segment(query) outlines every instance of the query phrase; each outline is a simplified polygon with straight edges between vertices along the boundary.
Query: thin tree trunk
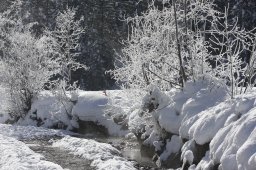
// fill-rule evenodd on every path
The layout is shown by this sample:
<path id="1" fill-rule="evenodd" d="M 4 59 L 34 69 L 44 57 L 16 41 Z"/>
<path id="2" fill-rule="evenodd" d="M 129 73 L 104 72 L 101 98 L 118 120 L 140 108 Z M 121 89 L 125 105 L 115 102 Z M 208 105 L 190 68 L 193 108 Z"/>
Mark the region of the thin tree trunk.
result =
<path id="1" fill-rule="evenodd" d="M 186 77 L 185 72 L 183 65 L 183 63 L 181 53 L 181 47 L 179 37 L 178 25 L 177 20 L 176 2 L 176 0 L 173 0 L 174 15 L 175 19 L 176 34 L 176 38 L 178 51 L 178 55 L 180 67 L 180 73 L 182 81 L 181 80 L 181 85 L 183 88 L 186 81 Z"/>
<path id="2" fill-rule="evenodd" d="M 225 7 L 225 30 L 226 42 L 227 58 L 229 58 L 230 62 L 229 60 L 230 64 L 230 77 L 231 81 L 230 79 L 231 83 L 231 97 L 233 100 L 234 96 L 234 84 L 233 69 L 233 59 L 231 53 L 230 55 L 231 51 L 231 50 L 229 42 L 228 24 L 228 17 L 227 19 L 228 11 L 228 7 Z"/>

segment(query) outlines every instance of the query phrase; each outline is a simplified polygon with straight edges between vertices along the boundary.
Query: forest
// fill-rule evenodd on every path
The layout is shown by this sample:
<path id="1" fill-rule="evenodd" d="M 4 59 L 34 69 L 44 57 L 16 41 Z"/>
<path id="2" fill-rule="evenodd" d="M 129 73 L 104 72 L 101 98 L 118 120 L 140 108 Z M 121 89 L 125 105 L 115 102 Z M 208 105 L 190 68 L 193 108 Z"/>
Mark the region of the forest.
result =
<path id="1" fill-rule="evenodd" d="M 212 170 L 255 170 L 256 164 L 256 16 L 256 0 L 74 0 L 0 0 L 0 114 L 0 169 L 38 169 L 104 170 L 108 169 L 119 170 L 147 169 Z"/>

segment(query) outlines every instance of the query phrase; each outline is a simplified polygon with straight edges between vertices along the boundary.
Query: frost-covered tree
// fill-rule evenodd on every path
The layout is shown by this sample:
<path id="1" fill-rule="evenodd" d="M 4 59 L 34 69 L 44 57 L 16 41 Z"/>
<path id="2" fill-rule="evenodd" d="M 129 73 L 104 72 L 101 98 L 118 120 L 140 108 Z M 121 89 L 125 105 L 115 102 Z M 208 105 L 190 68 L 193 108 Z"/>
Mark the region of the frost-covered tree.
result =
<path id="1" fill-rule="evenodd" d="M 60 77 L 70 84 L 72 84 L 71 79 L 72 81 L 72 71 L 74 71 L 78 69 L 79 68 L 85 68 L 85 66 L 76 62 L 76 58 L 80 51 L 80 43 L 81 37 L 85 32 L 84 28 L 82 25 L 83 18 L 76 20 L 76 9 L 72 8 L 68 8 L 64 11 L 59 13 L 56 19 L 56 25 L 54 31 L 50 32 L 50 33 L 57 41 L 57 45 L 56 50 L 59 54 L 59 56 L 61 59 L 62 71 Z"/>
<path id="2" fill-rule="evenodd" d="M 182 88 L 185 81 L 191 79 L 195 79 L 205 74 L 211 70 L 210 64 L 206 62 L 210 56 L 207 49 L 208 47 L 205 37 L 206 31 L 206 25 L 215 20 L 215 16 L 218 14 L 211 1 L 191 1 L 184 4 L 179 2 L 171 3 L 165 1 L 162 10 L 152 4 L 149 6 L 149 10 L 141 15 L 133 18 L 128 18 L 127 20 L 130 27 L 130 33 L 128 39 L 124 44 L 123 54 L 118 61 L 116 66 L 116 70 L 113 71 L 114 78 L 128 88 L 144 89 L 149 84 L 156 84 L 161 90 L 167 90 L 173 87 Z"/>
<path id="3" fill-rule="evenodd" d="M 141 108 L 136 112 L 143 117 L 143 120 L 149 119 L 146 123 L 145 127 L 151 127 L 151 122 L 157 128 L 157 121 L 151 121 L 155 119 L 155 111 L 161 105 L 165 104 L 161 101 L 156 101 L 162 97 L 153 95 L 155 90 L 167 91 L 173 88 L 177 88 L 181 89 L 184 87 L 186 80 L 196 80 L 205 75 L 210 73 L 212 69 L 210 63 L 206 61 L 212 56 L 208 53 L 208 45 L 205 38 L 206 30 L 206 26 L 217 14 L 211 1 L 198 2 L 196 1 L 190 1 L 185 5 L 179 1 L 172 3 L 164 1 L 161 7 L 155 5 L 154 3 L 150 5 L 148 11 L 140 15 L 127 19 L 129 27 L 129 32 L 128 39 L 124 43 L 123 55 L 116 61 L 116 69 L 111 72 L 116 80 L 123 85 L 124 89 L 129 89 L 124 91 L 129 99 L 133 99 L 135 109 Z M 125 110 L 124 106 L 125 101 L 117 102 L 114 98 L 110 98 L 109 104 L 113 106 L 112 115 L 115 108 L 118 115 L 120 108 Z M 136 127 L 141 127 L 142 120 L 138 122 L 134 121 L 131 128 Z M 132 113 L 132 118 L 135 111 L 131 110 L 126 113 Z M 162 133 L 160 136 L 164 136 Z"/>
<path id="4" fill-rule="evenodd" d="M 70 71 L 76 68 L 80 67 L 80 65 L 76 63 L 74 58 L 79 46 L 78 45 L 79 38 L 83 31 L 78 25 L 80 23 L 73 21 L 75 12 L 71 10 L 67 10 L 66 13 L 62 13 L 58 16 L 57 21 L 56 31 L 52 32 L 47 31 L 42 36 L 34 35 L 32 29 L 35 23 L 24 24 L 23 19 L 19 16 L 20 1 L 15 1 L 10 9 L 1 14 L 0 18 L 1 44 L 1 78 L 2 76 L 4 86 L 9 90 L 10 96 L 10 102 L 9 111 L 11 116 L 16 121 L 20 118 L 24 117 L 30 109 L 33 100 L 43 89 L 48 88 L 57 87 L 64 84 L 65 86 L 63 90 L 67 87 L 70 89 L 70 79 Z M 58 78 L 61 74 L 63 81 L 61 82 L 55 81 L 57 76 Z"/>
<path id="5" fill-rule="evenodd" d="M 245 60 L 241 57 L 242 53 L 249 49 L 253 43 L 255 36 L 251 31 L 247 31 L 237 26 L 237 22 L 230 24 L 228 20 L 228 7 L 227 7 L 221 17 L 217 21 L 212 23 L 212 30 L 209 30 L 212 36 L 209 41 L 220 48 L 217 49 L 219 50 L 218 55 L 214 56 L 216 63 L 216 67 L 213 74 L 224 82 L 224 85 L 227 85 L 230 89 L 230 94 L 232 99 L 236 95 L 244 92 L 244 88 L 246 79 L 246 73 L 248 65 Z M 212 45 L 211 48 L 215 48 Z"/>
<path id="6" fill-rule="evenodd" d="M 163 1 L 163 8 L 156 7 L 153 2 L 149 7 L 148 11 L 139 16 L 127 19 L 129 25 L 130 31 L 128 39 L 124 44 L 123 54 L 117 62 L 116 69 L 112 72 L 115 79 L 121 83 L 127 88 L 145 89 L 150 84 L 154 84 L 162 90 L 167 90 L 173 87 L 182 89 L 186 80 L 196 80 L 204 75 L 221 77 L 225 79 L 224 85 L 230 86 L 231 96 L 238 93 L 237 87 L 241 87 L 244 75 L 244 71 L 246 63 L 241 60 L 241 53 L 252 44 L 252 33 L 239 28 L 236 23 L 229 23 L 228 14 L 216 10 L 216 6 L 212 0 L 198 1 L 193 0 L 191 1 Z M 223 73 L 219 67 L 225 68 Z M 228 72 L 230 76 L 227 76 L 227 67 L 229 71 Z M 216 61 L 215 66 L 211 61 Z M 222 50 L 215 52 L 217 48 Z"/>
<path id="7" fill-rule="evenodd" d="M 177 53 L 175 49 L 175 31 L 174 22 L 173 11 L 168 8 L 161 11 L 154 6 L 150 6 L 150 10 L 145 13 L 141 16 L 137 16 L 133 18 L 130 18 L 127 20 L 130 25 L 130 33 L 128 39 L 125 43 L 125 47 L 123 50 L 123 54 L 120 58 L 117 63 L 117 69 L 112 72 L 116 80 L 124 84 L 128 88 L 143 89 L 151 83 L 157 83 L 163 89 L 170 89 L 171 86 L 177 85 L 179 86 L 178 80 L 179 76 L 179 70 L 177 57 Z"/>
<path id="8" fill-rule="evenodd" d="M 250 60 L 247 66 L 245 73 L 245 87 L 244 92 L 246 92 L 252 88 L 256 86 L 256 80 L 255 82 L 256 78 L 256 40 L 254 40 L 254 44 L 253 44 L 251 53 Z"/>
<path id="9" fill-rule="evenodd" d="M 116 64 L 116 69 L 111 72 L 116 80 L 123 85 L 124 89 L 128 89 L 127 97 L 134 100 L 134 106 L 137 106 L 137 115 L 150 115 L 152 120 L 157 113 L 158 106 L 164 103 L 161 101 L 157 104 L 158 97 L 152 95 L 155 89 L 163 91 L 167 91 L 173 88 L 183 89 L 186 81 L 197 81 L 205 78 L 213 80 L 213 87 L 222 85 L 228 87 L 232 98 L 243 90 L 246 79 L 247 64 L 242 60 L 241 54 L 252 45 L 253 34 L 240 28 L 235 24 L 229 22 L 227 12 L 223 13 L 218 11 L 212 0 L 199 1 L 194 0 L 190 1 L 164 1 L 161 7 L 151 4 L 147 12 L 128 19 L 129 31 L 128 39 L 124 43 L 123 55 L 121 55 Z M 115 109 L 120 113 L 120 108 L 124 110 L 123 103 L 111 98 L 109 104 L 115 107 L 111 111 Z M 141 121 L 136 121 L 139 123 L 131 125 L 134 127 L 139 127 Z M 135 118 L 133 110 L 131 113 L 131 119 Z M 158 126 L 155 120 L 154 127 Z M 250 76 L 254 76 L 251 71 Z M 142 96 L 147 96 L 143 99 L 142 100 Z M 143 117 L 144 121 L 147 118 Z"/>
<path id="10" fill-rule="evenodd" d="M 1 48 L 3 55 L 1 58 L 1 76 L 3 85 L 8 89 L 10 95 L 10 99 L 9 112 L 11 116 L 14 120 L 18 120 L 19 118 L 23 118 L 30 109 L 33 99 L 38 95 L 40 91 L 44 89 L 46 84 L 50 83 L 50 78 L 59 72 L 60 68 L 59 59 L 55 57 L 54 52 L 51 46 L 54 43 L 51 37 L 43 36 L 39 38 L 35 38 L 29 31 L 19 32 L 11 31 L 8 35 L 7 44 Z"/>

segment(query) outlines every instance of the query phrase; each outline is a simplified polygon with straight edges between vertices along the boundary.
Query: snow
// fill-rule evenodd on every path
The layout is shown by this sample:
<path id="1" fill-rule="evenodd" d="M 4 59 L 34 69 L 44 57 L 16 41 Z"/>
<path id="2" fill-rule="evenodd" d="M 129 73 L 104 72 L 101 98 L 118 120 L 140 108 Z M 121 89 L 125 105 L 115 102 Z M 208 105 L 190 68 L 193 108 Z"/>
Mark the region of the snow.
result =
<path id="1" fill-rule="evenodd" d="M 210 144 L 210 150 L 211 158 L 216 162 L 221 164 L 222 169 L 226 169 L 231 167 L 235 170 L 241 170 L 245 169 L 247 170 L 251 170 L 255 169 L 256 159 L 255 161 L 256 145 L 256 108 L 252 108 L 249 112 L 245 114 L 238 120 L 228 125 L 219 131 L 213 139 Z"/>
<path id="2" fill-rule="evenodd" d="M 177 90 L 173 93 L 169 94 L 171 99 L 172 100 L 168 106 L 163 109 L 159 109 L 159 122 L 161 127 L 167 131 L 174 134 L 179 134 L 183 138 L 189 139 L 189 129 L 195 122 L 198 118 L 198 114 L 206 109 L 216 105 L 226 99 L 228 95 L 227 89 L 219 87 L 214 87 L 211 80 L 206 79 L 196 82 L 188 82 L 185 87 L 183 91 L 179 91 Z"/>
<path id="3" fill-rule="evenodd" d="M 69 125 L 71 123 L 66 112 L 66 110 L 71 112 L 72 106 L 70 103 L 65 103 L 65 105 L 58 101 L 50 91 L 42 91 L 38 97 L 33 101 L 30 112 L 28 114 L 24 120 L 20 120 L 17 124 L 24 125 L 28 125 L 39 126 L 48 128 L 53 126 L 61 122 L 65 124 L 65 125 Z M 36 118 L 37 120 L 41 119 L 41 123 L 39 125 L 38 121 L 33 120 L 33 118 Z"/>
<path id="4" fill-rule="evenodd" d="M 58 130 L 46 129 L 46 128 L 30 126 L 18 126 L 12 125 L 0 124 L 0 134 L 8 137 L 12 137 L 18 139 L 18 140 L 27 139 L 42 139 L 45 137 L 61 136 L 62 137 L 66 135 L 64 134 L 73 134 L 70 132 Z"/>
<path id="5" fill-rule="evenodd" d="M 145 126 L 146 122 L 146 120 L 140 116 L 141 110 L 139 109 L 134 110 L 132 113 L 130 113 L 128 121 L 129 130 L 135 134 L 143 133 L 142 132 Z"/>
<path id="6" fill-rule="evenodd" d="M 193 138 L 199 144 L 204 144 L 210 142 L 212 139 L 220 129 L 226 125 L 230 124 L 231 122 L 236 120 L 243 114 L 247 113 L 249 109 L 250 109 L 256 106 L 254 103 L 255 103 L 255 97 L 253 96 L 240 96 L 232 100 L 227 100 L 221 103 L 198 114 L 198 118 L 190 128 L 189 130 L 189 134 L 190 138 Z"/>
<path id="7" fill-rule="evenodd" d="M 194 158 L 193 151 L 195 151 L 195 141 L 193 140 L 188 140 L 190 141 L 185 142 L 181 149 L 181 154 L 182 152 L 181 157 L 181 161 L 182 159 L 184 163 L 185 162 L 189 161 L 190 164 L 190 162 L 192 163 Z M 191 153 L 188 152 L 192 152 L 192 156 Z M 188 157 L 189 155 L 189 159 Z"/>
<path id="8" fill-rule="evenodd" d="M 80 119 L 86 121 L 92 121 L 107 128 L 110 135 L 117 136 L 123 136 L 128 133 L 127 132 L 121 130 L 121 126 L 118 125 L 114 123 L 112 119 L 105 114 L 105 110 L 107 106 L 108 102 L 108 96 L 107 96 L 102 92 L 104 91 L 79 91 L 78 101 L 74 107 L 73 106 L 72 115 L 76 116 Z M 118 91 L 107 91 L 107 94 L 110 93 L 113 95 L 113 93 L 118 93 Z"/>
<path id="9" fill-rule="evenodd" d="M 253 170 L 256 166 L 256 122 L 256 90 L 252 90 L 251 93 L 238 95 L 231 99 L 229 95 L 228 91 L 225 87 L 217 86 L 209 79 L 205 78 L 196 82 L 187 82 L 183 91 L 173 90 L 163 93 L 158 92 L 154 94 L 156 104 L 160 102 L 159 106 L 151 116 L 157 120 L 154 122 L 159 122 L 160 127 L 171 134 L 176 138 L 167 139 L 165 148 L 161 154 L 160 159 L 163 161 L 167 160 L 169 155 L 181 152 L 181 161 L 187 162 L 191 165 L 190 169 L 203 169 L 208 170 L 219 164 L 219 168 L 225 170 L 229 169 L 240 170 Z M 146 136 L 144 143 L 153 145 L 159 152 L 159 146 L 163 144 L 161 137 L 161 130 L 157 130 L 157 123 L 154 128 L 149 129 L 141 136 Z M 196 145 L 208 145 L 210 142 L 210 149 L 197 165 L 193 165 L 194 157 L 197 157 L 197 149 Z M 136 115 L 139 111 L 131 113 L 132 121 L 140 118 Z M 189 140 L 183 144 L 177 140 L 185 139 Z M 151 99 L 147 95 L 147 99 Z"/>
<path id="10" fill-rule="evenodd" d="M 111 170 L 124 169 L 131 170 L 135 169 L 132 162 L 127 161 L 126 159 L 122 157 L 120 151 L 108 144 L 104 143 L 100 143 L 93 140 L 81 139 L 73 137 L 67 135 L 73 133 L 61 130 L 56 130 L 48 129 L 40 127 L 28 126 L 17 126 L 2 124 L 0 124 L 0 165 L 1 169 L 6 169 L 10 165 L 11 169 L 40 169 L 45 170 L 62 169 L 59 165 L 43 160 L 44 158 L 40 155 L 35 153 L 29 149 L 27 145 L 17 140 L 42 139 L 59 136 L 60 137 L 65 137 L 53 143 L 53 147 L 59 147 L 68 151 L 77 156 L 84 158 L 84 159 L 92 161 L 91 166 L 93 166 L 100 170 L 110 169 Z"/>
<path id="11" fill-rule="evenodd" d="M 84 139 L 80 139 L 67 136 L 62 139 L 53 143 L 54 148 L 55 147 L 59 147 L 68 151 L 73 154 L 92 161 L 91 166 L 95 167 L 99 170 L 118 170 L 123 169 L 130 170 L 134 170 L 133 163 L 129 162 L 123 158 L 121 157 L 121 153 L 115 148 L 108 144 L 102 143 L 97 142 L 93 140 Z"/>
<path id="12" fill-rule="evenodd" d="M 190 166 L 189 170 L 208 170 L 212 169 L 212 168 L 214 165 L 213 161 L 210 159 L 210 154 L 208 150 L 205 155 L 196 167 L 195 165 Z"/>
<path id="13" fill-rule="evenodd" d="M 188 139 L 189 137 L 189 131 L 191 127 L 195 122 L 198 118 L 198 113 L 199 113 L 211 107 L 216 105 L 224 100 L 228 97 L 228 93 L 226 89 L 224 88 L 219 87 L 219 88 L 213 86 L 211 81 L 206 79 L 207 80 L 202 80 L 195 83 L 192 82 L 188 83 L 188 87 L 184 88 L 189 92 L 190 95 L 189 98 L 184 104 L 181 111 L 182 119 L 181 126 L 179 130 L 179 134 L 180 134 L 182 138 L 184 138 Z"/>
<path id="14" fill-rule="evenodd" d="M 31 170 L 35 169 L 40 170 L 64 170 L 60 166 L 54 163 L 44 160 L 44 159 L 41 155 L 34 152 L 27 146 L 23 143 L 13 138 L 0 135 L 0 164 L 1 170 L 11 170 L 9 169 L 18 170 Z"/>
<path id="15" fill-rule="evenodd" d="M 54 127 L 65 128 L 68 130 L 79 127 L 77 120 L 92 121 L 107 128 L 110 135 L 117 136 L 125 136 L 127 133 L 127 131 L 121 130 L 121 126 L 114 123 L 111 117 L 107 116 L 105 112 L 109 98 L 101 91 L 84 91 L 78 90 L 77 102 L 75 104 L 68 102 L 63 103 L 58 100 L 50 91 L 45 91 L 41 92 L 39 96 L 33 101 L 31 109 L 25 119 L 18 122 L 19 125 L 29 125 L 50 128 Z M 118 91 L 107 91 L 108 94 L 114 95 L 118 95 Z M 70 97 L 69 93 L 67 92 L 68 97 Z"/>
<path id="16" fill-rule="evenodd" d="M 172 154 L 174 154 L 178 153 L 181 148 L 183 143 L 180 137 L 175 135 L 173 135 L 170 141 L 169 139 L 166 143 L 166 149 L 160 156 L 161 160 L 167 160 L 167 158 Z"/>
<path id="17" fill-rule="evenodd" d="M 91 165 L 99 169 L 134 169 L 133 164 L 122 158 L 121 153 L 110 145 L 99 143 L 93 140 L 81 139 L 66 136 L 67 132 L 58 130 L 50 130 L 42 127 L 49 127 L 59 122 L 61 122 L 68 127 L 77 127 L 77 120 L 92 121 L 107 128 L 110 135 L 120 136 L 124 136 L 128 132 L 121 130 L 121 126 L 115 124 L 110 116 L 106 115 L 105 111 L 109 108 L 109 96 L 114 96 L 117 105 L 124 102 L 128 105 L 119 110 L 116 108 L 122 115 L 131 112 L 127 116 L 127 122 L 130 131 L 137 134 L 145 130 L 147 131 L 141 135 L 144 141 L 143 144 L 152 144 L 158 152 L 163 148 L 164 143 L 166 143 L 165 149 L 160 156 L 160 160 L 167 160 L 171 154 L 181 153 L 181 161 L 187 162 L 191 165 L 189 169 L 201 169 L 208 170 L 219 164 L 219 169 L 250 170 L 255 170 L 256 164 L 256 90 L 248 94 L 239 95 L 231 100 L 226 88 L 214 86 L 211 80 L 206 78 L 197 82 L 188 82 L 183 91 L 173 89 L 167 92 L 162 92 L 152 86 L 150 95 L 145 96 L 142 103 L 146 104 L 152 102 L 158 108 L 149 115 L 151 121 L 146 120 L 141 114 L 144 106 L 136 107 L 129 105 L 129 99 L 122 100 L 123 96 L 120 96 L 120 91 L 107 91 L 106 95 L 102 90 L 97 92 L 85 91 L 78 91 L 78 99 L 76 104 L 68 103 L 66 108 L 49 92 L 45 91 L 41 93 L 39 97 L 33 101 L 32 108 L 29 114 L 24 120 L 18 123 L 22 125 L 34 125 L 32 126 L 15 126 L 0 124 L 0 134 L 8 138 L 24 139 L 43 138 L 46 136 L 62 136 L 64 138 L 54 143 L 54 147 L 58 147 L 63 148 L 72 153 L 92 161 Z M 197 165 L 193 164 L 196 157 L 196 145 L 204 145 L 210 143 L 210 149 Z M 163 129 L 171 134 L 173 138 L 162 141 L 163 137 L 159 128 Z M 33 127 L 38 125 L 38 121 L 32 120 L 32 117 L 42 120 L 41 128 Z M 5 112 L 7 107 L 4 105 L 0 107 L 0 114 Z M 66 110 L 70 111 L 70 115 L 66 114 Z M 182 139 L 188 140 L 183 144 Z M 0 115 L 0 122 L 4 120 Z M 150 125 L 153 124 L 154 128 Z"/>
<path id="18" fill-rule="evenodd" d="M 7 113 L 8 109 L 8 101 L 9 97 L 7 91 L 8 90 L 0 86 L 0 104 L 1 102 L 0 109 L 0 123 L 5 123 L 9 118 L 8 111 Z"/>

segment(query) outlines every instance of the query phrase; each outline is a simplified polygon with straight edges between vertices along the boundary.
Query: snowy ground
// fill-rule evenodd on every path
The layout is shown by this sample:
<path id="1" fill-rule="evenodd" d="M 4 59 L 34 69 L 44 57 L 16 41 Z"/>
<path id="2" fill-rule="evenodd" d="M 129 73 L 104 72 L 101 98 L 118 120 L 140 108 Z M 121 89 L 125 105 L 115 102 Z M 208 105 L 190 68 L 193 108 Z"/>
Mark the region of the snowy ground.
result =
<path id="1" fill-rule="evenodd" d="M 166 145 L 163 152 L 159 155 L 159 159 L 166 161 L 171 154 L 181 153 L 181 160 L 190 164 L 190 169 L 202 169 L 206 170 L 217 166 L 221 170 L 255 170 L 256 164 L 256 92 L 255 90 L 250 93 L 236 96 L 234 99 L 230 99 L 227 89 L 215 85 L 206 79 L 195 83 L 191 82 L 187 83 L 183 91 L 173 90 L 164 93 L 154 89 L 150 95 L 145 98 L 154 98 L 154 102 L 159 103 L 157 110 L 153 112 L 152 116 L 159 125 L 158 129 L 148 128 L 144 136 L 148 137 L 143 143 L 152 144 L 157 148 L 161 146 L 161 142 L 157 131 L 163 129 L 173 135 L 173 136 L 165 141 Z M 52 130 L 43 128 L 33 127 L 39 125 L 47 128 L 57 123 L 61 122 L 69 127 L 76 127 L 76 119 L 95 122 L 106 127 L 111 135 L 126 135 L 126 131 L 121 130 L 121 126 L 115 124 L 110 118 L 105 115 L 104 111 L 109 100 L 109 96 L 114 96 L 116 103 L 125 101 L 128 104 L 121 108 L 115 108 L 117 113 L 125 113 L 129 112 L 129 99 L 124 100 L 119 95 L 119 91 L 109 91 L 107 97 L 102 91 L 96 92 L 88 92 L 80 91 L 76 105 L 69 105 L 65 108 L 48 92 L 42 92 L 38 99 L 33 102 L 32 109 L 25 120 L 18 122 L 23 125 L 34 125 L 32 126 L 15 126 L 0 124 L 0 152 L 0 166 L 16 165 L 27 167 L 26 162 L 19 157 L 24 156 L 36 166 L 40 166 L 59 167 L 42 159 L 39 155 L 30 150 L 26 145 L 18 140 L 35 139 L 41 139 L 47 137 L 65 137 L 53 143 L 53 147 L 58 147 L 63 149 L 70 153 L 91 161 L 91 165 L 98 169 L 133 169 L 133 164 L 120 156 L 120 152 L 108 144 L 102 144 L 91 140 L 74 138 L 69 136 L 66 131 Z M 130 130 L 141 128 L 142 123 L 148 123 L 139 116 L 140 108 L 137 108 L 127 115 Z M 195 164 L 196 152 L 196 145 L 208 145 L 209 148 L 198 164 Z M 3 122 L 8 116 L 4 115 L 6 108 L 3 99 L 3 104 L 0 108 L 0 122 Z M 3 151 L 9 147 L 17 149 L 10 150 L 10 155 Z M 70 109 L 72 119 L 65 113 L 65 109 Z M 38 119 L 44 120 L 39 124 L 35 119 L 31 119 L 34 115 Z"/>

